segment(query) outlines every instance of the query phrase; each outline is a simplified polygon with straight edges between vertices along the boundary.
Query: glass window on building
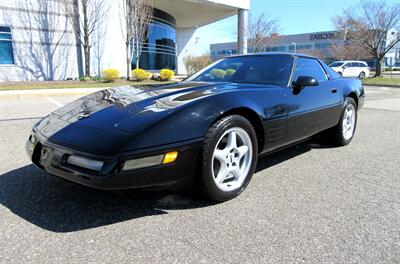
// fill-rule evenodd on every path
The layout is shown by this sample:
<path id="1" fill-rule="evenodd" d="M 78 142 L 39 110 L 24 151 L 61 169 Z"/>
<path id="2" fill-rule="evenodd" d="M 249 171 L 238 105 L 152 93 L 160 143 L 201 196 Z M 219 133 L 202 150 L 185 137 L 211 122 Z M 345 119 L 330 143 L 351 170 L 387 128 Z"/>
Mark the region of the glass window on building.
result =
<path id="1" fill-rule="evenodd" d="M 0 64 L 14 64 L 13 47 L 12 42 L 12 38 L 11 27 L 4 26 L 0 26 Z"/>
<path id="2" fill-rule="evenodd" d="M 331 47 L 332 45 L 332 43 L 327 42 L 323 42 L 321 43 L 316 43 L 315 45 L 315 49 L 321 50 L 323 49 L 327 49 Z"/>
<path id="3" fill-rule="evenodd" d="M 139 67 L 146 70 L 160 70 L 164 68 L 175 70 L 176 68 L 176 38 L 175 19 L 168 14 L 158 9 L 154 9 L 153 21 L 149 24 L 149 31 L 148 38 L 143 45 L 142 51 L 139 62 Z M 132 61 L 132 68 L 136 68 L 135 56 Z"/>

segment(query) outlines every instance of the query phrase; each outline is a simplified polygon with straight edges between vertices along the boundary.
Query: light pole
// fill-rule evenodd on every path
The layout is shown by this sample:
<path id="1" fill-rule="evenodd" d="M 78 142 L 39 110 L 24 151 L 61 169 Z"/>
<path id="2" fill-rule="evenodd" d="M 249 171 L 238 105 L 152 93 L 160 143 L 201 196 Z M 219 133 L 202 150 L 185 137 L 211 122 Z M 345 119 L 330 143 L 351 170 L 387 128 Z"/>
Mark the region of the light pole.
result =
<path id="1" fill-rule="evenodd" d="M 297 43 L 294 42 L 290 44 L 294 45 L 294 53 L 297 53 Z"/>

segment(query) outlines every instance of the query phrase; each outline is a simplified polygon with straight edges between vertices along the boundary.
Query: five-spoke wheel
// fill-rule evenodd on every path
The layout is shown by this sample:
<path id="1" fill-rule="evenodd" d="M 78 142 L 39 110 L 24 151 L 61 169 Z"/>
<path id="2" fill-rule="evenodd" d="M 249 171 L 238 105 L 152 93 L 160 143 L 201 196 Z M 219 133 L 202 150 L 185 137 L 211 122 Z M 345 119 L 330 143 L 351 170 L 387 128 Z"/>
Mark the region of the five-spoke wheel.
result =
<path id="1" fill-rule="evenodd" d="M 227 130 L 220 138 L 214 150 L 214 153 L 212 161 L 212 170 L 213 178 L 217 187 L 223 191 L 229 191 L 237 188 L 241 186 L 251 167 L 252 157 L 252 142 L 250 137 L 246 131 L 238 126 Z"/>
<path id="2" fill-rule="evenodd" d="M 350 143 L 354 135 L 356 129 L 357 121 L 357 105 L 354 99 L 350 97 L 346 98 L 339 123 L 334 127 L 322 133 L 325 135 L 325 140 L 338 146 L 344 146 Z"/>
<path id="3" fill-rule="evenodd" d="M 208 198 L 217 201 L 225 201 L 233 198 L 240 194 L 245 189 L 251 178 L 256 164 L 258 151 L 256 134 L 252 125 L 246 118 L 238 115 L 231 115 L 223 118 L 215 123 L 208 131 L 205 137 L 202 153 L 202 174 L 200 178 L 203 192 Z"/>
<path id="4" fill-rule="evenodd" d="M 349 140 L 353 136 L 355 128 L 356 118 L 356 111 L 354 105 L 350 104 L 348 104 L 345 109 L 343 114 L 342 123 L 342 131 L 344 139 Z"/>

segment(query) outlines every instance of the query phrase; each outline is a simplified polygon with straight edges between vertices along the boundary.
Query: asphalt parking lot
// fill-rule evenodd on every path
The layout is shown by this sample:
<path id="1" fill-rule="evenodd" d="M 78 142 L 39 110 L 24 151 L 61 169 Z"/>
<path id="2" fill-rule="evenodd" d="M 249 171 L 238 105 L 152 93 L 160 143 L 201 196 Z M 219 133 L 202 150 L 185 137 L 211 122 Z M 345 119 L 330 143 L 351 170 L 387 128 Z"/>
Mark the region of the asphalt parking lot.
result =
<path id="1" fill-rule="evenodd" d="M 0 99 L 0 262 L 24 263 L 28 262 L 49 263 L 75 262 L 134 263 L 144 262 L 187 263 L 346 263 L 400 263 L 400 88 L 368 87 L 366 105 L 359 113 L 359 120 L 355 138 L 348 147 L 334 148 L 312 142 L 308 142 L 259 159 L 257 172 L 247 190 L 238 198 L 222 204 L 212 204 L 193 194 L 171 194 L 134 191 L 106 192 L 93 190 L 73 184 L 43 173 L 31 165 L 24 151 L 24 145 L 32 125 L 41 117 L 77 97 L 38 97 L 23 99 Z"/>

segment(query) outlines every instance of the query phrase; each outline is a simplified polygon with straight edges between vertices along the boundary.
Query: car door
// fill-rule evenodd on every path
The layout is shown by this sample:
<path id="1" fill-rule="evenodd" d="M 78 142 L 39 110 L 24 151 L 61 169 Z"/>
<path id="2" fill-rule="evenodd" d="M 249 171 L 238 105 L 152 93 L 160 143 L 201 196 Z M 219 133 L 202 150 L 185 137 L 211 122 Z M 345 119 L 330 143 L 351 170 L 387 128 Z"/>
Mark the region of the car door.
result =
<path id="1" fill-rule="evenodd" d="M 348 77 L 353 77 L 358 76 L 357 71 L 358 73 L 358 67 L 357 63 L 351 62 L 353 63 L 348 63 L 346 66 L 348 67 L 344 70 L 345 74 L 346 75 L 342 75 Z"/>
<path id="2" fill-rule="evenodd" d="M 307 138 L 323 130 L 333 126 L 337 122 L 336 118 L 340 109 L 341 99 L 338 89 L 335 85 L 335 81 L 329 80 L 327 75 L 320 63 L 317 59 L 301 57 L 297 57 L 291 79 L 293 84 L 300 76 L 307 76 L 315 78 L 318 82 L 318 86 L 308 86 L 304 87 L 299 91 L 292 86 L 287 88 L 286 94 L 288 107 L 288 143 Z"/>
<path id="3" fill-rule="evenodd" d="M 259 112 L 263 113 L 264 147 L 263 152 L 267 152 L 285 145 L 287 133 L 287 112 L 285 92 L 291 75 L 293 60 L 293 56 L 275 56 L 272 55 L 263 57 L 251 56 L 240 60 L 245 61 L 238 72 L 243 72 L 243 76 L 237 76 L 240 80 L 239 82 L 245 83 L 247 88 L 254 86 L 257 90 L 256 97 L 246 97 L 254 102 L 258 102 Z"/>
<path id="4" fill-rule="evenodd" d="M 350 75 L 348 75 L 350 72 L 350 67 L 351 63 L 345 63 L 342 65 L 342 69 L 341 73 L 342 71 L 342 75 L 343 77 L 347 77 Z"/>
<path id="5" fill-rule="evenodd" d="M 356 62 L 352 64 L 354 64 L 354 75 L 352 76 L 357 77 L 358 77 L 363 70 L 364 65 L 362 63 Z"/>

